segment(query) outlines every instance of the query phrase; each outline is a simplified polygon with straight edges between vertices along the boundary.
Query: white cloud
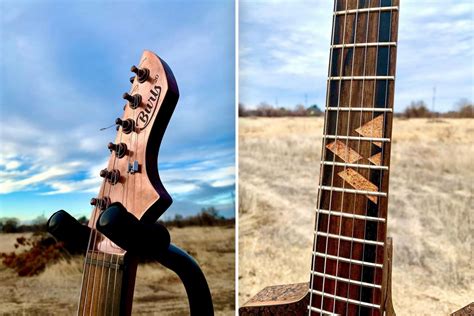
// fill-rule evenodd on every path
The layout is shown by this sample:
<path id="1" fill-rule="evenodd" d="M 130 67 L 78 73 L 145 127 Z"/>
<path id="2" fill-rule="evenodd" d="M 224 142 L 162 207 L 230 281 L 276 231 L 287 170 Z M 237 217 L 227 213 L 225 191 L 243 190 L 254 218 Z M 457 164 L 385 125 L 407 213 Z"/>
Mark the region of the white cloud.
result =
<path id="1" fill-rule="evenodd" d="M 273 103 L 278 100 L 280 106 L 293 106 L 304 101 L 304 95 L 308 94 L 309 102 L 324 105 L 332 18 L 332 1 L 246 1 L 240 1 L 240 102 L 252 107 L 263 101 Z M 439 109 L 450 110 L 453 104 L 462 97 L 472 97 L 473 73 L 472 55 L 473 48 L 473 3 L 467 0 L 451 1 L 405 1 L 401 3 L 395 109 L 402 110 L 411 100 L 422 99 L 428 102 L 431 100 L 432 89 L 436 84 Z"/>

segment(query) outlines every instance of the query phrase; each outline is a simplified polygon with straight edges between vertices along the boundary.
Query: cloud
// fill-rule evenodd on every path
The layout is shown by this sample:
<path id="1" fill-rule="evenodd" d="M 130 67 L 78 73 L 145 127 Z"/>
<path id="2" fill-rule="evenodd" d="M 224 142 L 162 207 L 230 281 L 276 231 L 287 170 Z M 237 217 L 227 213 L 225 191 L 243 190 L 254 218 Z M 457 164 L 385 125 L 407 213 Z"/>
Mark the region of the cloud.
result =
<path id="1" fill-rule="evenodd" d="M 194 192 L 199 192 L 204 200 L 214 194 L 213 185 L 234 183 L 229 173 L 220 178 L 221 170 L 234 164 L 234 54 L 233 21 L 234 5 L 230 2 L 125 2 L 117 3 L 79 2 L 65 6 L 55 1 L 19 3 L 12 0 L 2 2 L 1 37 L 2 42 L 0 112 L 0 136 L 2 140 L 0 151 L 0 200 L 2 211 L 30 213 L 35 212 L 35 205 L 11 202 L 19 195 L 23 201 L 38 201 L 38 195 L 45 201 L 63 201 L 71 204 L 61 207 L 78 209 L 73 198 L 96 193 L 101 182 L 97 172 L 106 165 L 104 160 L 109 154 L 105 144 L 114 139 L 115 129 L 100 132 L 99 128 L 111 125 L 115 118 L 122 115 L 122 93 L 129 89 L 130 65 L 137 62 L 144 48 L 155 51 L 171 66 L 178 82 L 181 97 L 167 130 L 160 150 L 159 163 L 167 171 L 160 175 L 178 204 L 190 206 L 189 212 L 199 211 L 200 205 L 188 201 L 190 193 L 196 201 L 200 199 Z M 124 19 L 141 23 L 123 23 Z M 186 182 L 188 174 L 193 178 Z M 168 180 L 166 172 L 173 178 Z M 232 190 L 230 185 L 224 190 Z"/>
<path id="2" fill-rule="evenodd" d="M 324 105 L 331 29 L 332 25 L 332 1 L 253 1 L 245 0 L 240 2 L 240 102 L 251 107 L 265 101 L 282 106 L 292 107 L 299 103 L 304 103 L 306 95 L 310 104 Z M 472 97 L 473 75 L 472 61 L 473 43 L 473 5 L 471 1 L 419 1 L 405 2 L 401 3 L 395 109 L 399 111 L 415 99 L 431 100 L 433 86 L 437 86 L 438 110 L 446 111 L 451 109 L 453 104 L 462 97 Z"/>

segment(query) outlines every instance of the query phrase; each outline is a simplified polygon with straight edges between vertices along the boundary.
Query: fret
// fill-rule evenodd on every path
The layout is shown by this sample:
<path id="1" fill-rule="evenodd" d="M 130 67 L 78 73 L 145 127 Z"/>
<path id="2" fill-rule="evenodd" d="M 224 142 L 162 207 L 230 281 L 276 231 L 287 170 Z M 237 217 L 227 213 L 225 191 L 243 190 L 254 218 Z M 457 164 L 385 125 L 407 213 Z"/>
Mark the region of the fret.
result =
<path id="1" fill-rule="evenodd" d="M 324 293 L 320 291 L 315 290 L 311 290 L 311 293 L 325 297 L 330 298 L 341 301 L 348 302 L 348 303 L 360 306 L 373 308 L 380 309 L 380 305 L 376 304 L 368 303 L 369 302 L 360 301 L 339 296 L 327 293 Z"/>
<path id="2" fill-rule="evenodd" d="M 328 111 L 340 111 L 359 112 L 393 112 L 393 109 L 389 108 L 383 108 L 363 107 L 326 107 L 325 109 Z"/>
<path id="3" fill-rule="evenodd" d="M 329 80 L 395 80 L 395 76 L 332 76 L 327 79 Z"/>
<path id="4" fill-rule="evenodd" d="M 336 11 L 332 14 L 337 15 L 343 15 L 356 13 L 373 12 L 395 11 L 398 11 L 398 6 L 389 6 L 385 7 L 380 7 L 364 8 L 354 9 L 346 10 Z"/>
<path id="5" fill-rule="evenodd" d="M 318 236 L 322 236 L 328 238 L 337 239 L 346 241 L 362 243 L 372 245 L 380 246 L 384 246 L 384 243 L 382 242 L 357 238 L 349 237 L 341 235 L 334 234 L 316 231 L 314 233 Z"/>
<path id="6" fill-rule="evenodd" d="M 324 315 L 332 315 L 334 316 L 339 315 L 332 312 L 326 311 L 325 310 L 314 307 L 308 305 L 308 309 L 311 311 L 317 312 L 320 313 Z"/>
<path id="7" fill-rule="evenodd" d="M 356 194 L 369 195 L 385 197 L 387 196 L 387 193 L 383 192 L 360 190 L 345 188 L 329 186 L 319 185 L 319 189 L 328 191 L 332 191 L 346 193 L 352 193 Z"/>
<path id="8" fill-rule="evenodd" d="M 344 262 L 351 264 L 356 264 L 358 265 L 371 267 L 383 269 L 383 264 L 381 264 L 352 259 L 343 257 L 340 257 L 328 254 L 322 253 L 315 251 L 313 251 L 313 255 L 315 256 L 333 260 Z"/>
<path id="9" fill-rule="evenodd" d="M 88 256 L 86 258 L 86 263 L 91 265 L 98 266 L 104 268 L 108 268 L 117 270 L 119 269 L 123 269 L 123 264 L 119 263 L 113 263 L 105 260 L 95 259 L 92 258 Z"/>
<path id="10" fill-rule="evenodd" d="M 85 260 L 85 269 L 83 274 L 84 282 L 82 286 L 78 310 L 78 315 L 115 315 L 114 310 L 119 311 L 121 303 L 122 296 L 124 289 L 124 281 L 127 277 L 127 272 L 125 268 L 125 264 L 124 256 L 98 252 L 94 251 L 88 251 Z"/>
<path id="11" fill-rule="evenodd" d="M 369 43 L 354 43 L 338 44 L 334 44 L 329 47 L 334 48 L 345 48 L 364 47 L 377 47 L 392 46 L 396 47 L 398 43 L 394 42 L 371 42 Z"/>
<path id="12" fill-rule="evenodd" d="M 363 282 L 346 278 L 341 277 L 332 275 L 333 274 L 327 274 L 316 271 L 312 271 L 311 274 L 319 276 L 325 278 L 336 280 L 336 281 L 341 282 L 353 284 L 361 286 L 374 288 L 381 289 L 381 285 Z"/>
<path id="13" fill-rule="evenodd" d="M 318 213 L 325 214 L 331 216 L 336 216 L 350 218 L 362 220 L 372 221 L 381 222 L 386 222 L 385 218 L 366 216 L 357 214 L 349 213 L 338 211 L 333 211 L 319 209 L 315 211 Z"/>
<path id="14" fill-rule="evenodd" d="M 386 170 L 390 169 L 386 166 L 372 165 L 361 164 L 351 163 L 345 163 L 329 161 L 322 161 L 320 162 L 322 165 L 339 166 L 341 167 L 356 168 L 370 169 L 377 170 Z"/>
<path id="15" fill-rule="evenodd" d="M 323 138 L 330 139 L 349 140 L 362 141 L 381 142 L 390 142 L 390 138 L 367 137 L 359 136 L 353 136 L 333 135 L 323 135 Z"/>

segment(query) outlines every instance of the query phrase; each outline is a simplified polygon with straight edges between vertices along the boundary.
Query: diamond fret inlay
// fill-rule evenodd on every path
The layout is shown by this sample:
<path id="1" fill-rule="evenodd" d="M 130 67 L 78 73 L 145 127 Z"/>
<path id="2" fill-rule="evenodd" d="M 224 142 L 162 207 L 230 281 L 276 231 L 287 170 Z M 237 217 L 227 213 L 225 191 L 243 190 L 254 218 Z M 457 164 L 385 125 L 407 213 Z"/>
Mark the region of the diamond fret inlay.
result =
<path id="1" fill-rule="evenodd" d="M 346 168 L 337 174 L 339 176 L 356 190 L 378 192 L 378 187 L 355 170 L 352 168 Z M 326 147 L 328 149 L 345 162 L 352 164 L 364 158 L 356 151 L 341 141 L 336 139 L 334 142 L 329 143 Z M 359 134 L 364 137 L 379 138 L 383 138 L 383 115 L 380 115 L 355 130 Z M 380 151 L 367 159 L 373 164 L 379 166 L 382 164 L 382 155 Z M 368 199 L 377 204 L 378 200 L 377 196 L 367 195 Z M 373 142 L 371 143 L 380 148 L 382 147 L 382 142 Z"/>

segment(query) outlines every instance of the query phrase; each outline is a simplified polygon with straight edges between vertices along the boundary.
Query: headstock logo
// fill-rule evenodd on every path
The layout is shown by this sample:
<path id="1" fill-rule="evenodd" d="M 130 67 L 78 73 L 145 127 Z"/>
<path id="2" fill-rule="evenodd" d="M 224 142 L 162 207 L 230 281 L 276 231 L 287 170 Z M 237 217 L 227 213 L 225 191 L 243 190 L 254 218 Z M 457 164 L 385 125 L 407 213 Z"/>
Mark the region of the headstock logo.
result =
<path id="1" fill-rule="evenodd" d="M 161 87 L 157 85 L 154 85 L 152 89 L 150 91 L 150 96 L 146 102 L 145 107 L 145 108 L 140 111 L 137 117 L 136 122 L 136 126 L 141 129 L 145 128 L 149 123 L 155 112 L 156 111 L 158 102 L 160 98 L 161 91 Z"/>

